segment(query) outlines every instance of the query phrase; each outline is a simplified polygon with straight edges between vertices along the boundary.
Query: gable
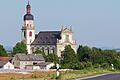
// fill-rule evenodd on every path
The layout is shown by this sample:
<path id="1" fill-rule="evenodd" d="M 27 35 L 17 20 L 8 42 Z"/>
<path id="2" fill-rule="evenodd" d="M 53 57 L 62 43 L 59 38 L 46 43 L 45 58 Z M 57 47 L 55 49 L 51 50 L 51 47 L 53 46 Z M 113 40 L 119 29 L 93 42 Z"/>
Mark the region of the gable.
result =
<path id="1" fill-rule="evenodd" d="M 14 65 L 12 63 L 8 62 L 3 66 L 13 66 L 14 68 Z"/>
<path id="2" fill-rule="evenodd" d="M 66 28 L 62 30 L 62 33 L 72 33 L 72 30 L 67 28 Z"/>

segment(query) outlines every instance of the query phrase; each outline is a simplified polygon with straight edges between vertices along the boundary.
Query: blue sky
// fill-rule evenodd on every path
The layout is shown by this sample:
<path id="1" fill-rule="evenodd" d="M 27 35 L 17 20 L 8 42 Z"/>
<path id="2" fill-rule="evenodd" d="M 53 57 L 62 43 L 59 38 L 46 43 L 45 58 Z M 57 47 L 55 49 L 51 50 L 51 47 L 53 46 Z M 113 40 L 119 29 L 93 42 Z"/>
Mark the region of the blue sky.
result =
<path id="1" fill-rule="evenodd" d="M 60 30 L 62 25 L 65 26 L 72 26 L 74 33 L 74 37 L 77 41 L 78 44 L 86 45 L 90 46 L 103 47 L 112 47 L 116 48 L 120 47 L 120 5 L 120 0 L 30 0 L 30 3 L 32 7 L 32 14 L 33 14 L 35 18 L 36 32 L 37 33 L 42 30 Z M 27 0 L 1 0 L 0 3 L 0 44 L 2 44 L 5 46 L 14 46 L 17 42 L 21 40 L 21 28 L 23 24 L 23 17 L 25 13 L 25 9 L 27 2 Z"/>

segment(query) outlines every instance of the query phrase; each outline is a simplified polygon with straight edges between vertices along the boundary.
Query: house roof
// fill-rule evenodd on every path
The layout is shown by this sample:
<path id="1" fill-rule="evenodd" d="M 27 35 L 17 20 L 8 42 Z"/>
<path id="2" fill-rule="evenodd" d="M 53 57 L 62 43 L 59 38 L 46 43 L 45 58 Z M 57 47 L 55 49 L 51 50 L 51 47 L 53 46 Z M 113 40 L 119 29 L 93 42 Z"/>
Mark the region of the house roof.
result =
<path id="1" fill-rule="evenodd" d="M 11 60 L 13 58 L 11 57 L 0 57 L 0 61 L 3 61 L 7 62 Z"/>
<path id="2" fill-rule="evenodd" d="M 16 55 L 20 61 L 45 61 L 45 60 L 42 55 L 38 54 L 16 54 Z"/>
<path id="3" fill-rule="evenodd" d="M 8 62 L 5 61 L 0 61 L 0 67 L 2 67 Z"/>
<path id="4" fill-rule="evenodd" d="M 37 34 L 39 35 L 36 35 L 36 39 L 33 41 L 32 45 L 47 45 L 45 44 L 50 45 L 55 45 L 57 43 L 57 39 L 61 39 L 61 35 L 60 37 L 61 31 L 42 31 Z"/>

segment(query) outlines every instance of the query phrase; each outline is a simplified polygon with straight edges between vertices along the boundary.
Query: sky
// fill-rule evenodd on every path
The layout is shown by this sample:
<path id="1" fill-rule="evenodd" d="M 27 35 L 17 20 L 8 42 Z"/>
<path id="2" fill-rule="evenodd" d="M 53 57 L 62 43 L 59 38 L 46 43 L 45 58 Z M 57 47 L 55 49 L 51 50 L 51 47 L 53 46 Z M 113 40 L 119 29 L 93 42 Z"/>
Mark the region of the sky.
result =
<path id="1" fill-rule="evenodd" d="M 33 14 L 35 18 L 34 22 L 35 22 L 36 33 L 40 32 L 38 31 L 49 30 L 61 30 L 61 26 L 64 26 L 69 28 L 71 25 L 74 33 L 74 39 L 77 41 L 78 45 L 87 45 L 93 47 L 107 47 L 120 48 L 120 0 L 30 0 L 30 2 L 32 9 L 32 14 Z M 15 46 L 15 44 L 19 41 L 21 41 L 21 29 L 23 25 L 23 16 L 25 15 L 26 11 L 25 12 L 27 1 L 28 0 L 1 0 L 0 3 L 0 44 L 1 44 L 5 46 Z"/>

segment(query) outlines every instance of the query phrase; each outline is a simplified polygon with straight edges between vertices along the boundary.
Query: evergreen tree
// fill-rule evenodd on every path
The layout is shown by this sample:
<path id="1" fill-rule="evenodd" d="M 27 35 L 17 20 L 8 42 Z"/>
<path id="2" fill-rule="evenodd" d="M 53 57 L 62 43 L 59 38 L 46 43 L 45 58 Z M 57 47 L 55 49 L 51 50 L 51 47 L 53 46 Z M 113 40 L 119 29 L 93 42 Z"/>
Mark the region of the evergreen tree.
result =
<path id="1" fill-rule="evenodd" d="M 4 45 L 0 45 L 0 56 L 8 56 L 7 52 L 6 51 L 3 46 Z"/>
<path id="2" fill-rule="evenodd" d="M 36 54 L 40 54 L 44 57 L 45 61 L 47 61 L 47 57 L 44 52 L 40 50 L 37 48 L 35 52 L 32 53 Z"/>
<path id="3" fill-rule="evenodd" d="M 61 64 L 63 68 L 67 68 L 76 69 L 80 66 L 77 65 L 79 65 L 77 56 L 74 51 L 71 47 L 72 46 L 69 45 L 65 46 L 65 48 L 63 52 L 62 60 L 61 63 L 63 64 Z"/>
<path id="4" fill-rule="evenodd" d="M 51 54 L 46 55 L 45 53 L 38 49 L 33 53 L 38 54 L 42 54 L 42 55 L 44 58 L 46 62 L 50 62 L 59 63 L 59 59 L 57 55 L 55 54 L 49 53 Z"/>
<path id="5" fill-rule="evenodd" d="M 47 55 L 47 60 L 45 61 L 49 62 L 53 62 L 56 63 L 54 64 L 59 63 L 59 59 L 57 55 L 55 54 L 51 54 L 53 53 Z"/>
<path id="6" fill-rule="evenodd" d="M 17 53 L 27 53 L 27 51 L 26 44 L 25 44 L 22 42 L 18 42 L 13 49 L 13 51 L 12 55 L 15 55 Z"/>
<path id="7" fill-rule="evenodd" d="M 80 45 L 77 50 L 77 54 L 79 61 L 86 61 L 90 59 L 91 50 L 92 49 L 87 46 L 84 46 Z"/>

